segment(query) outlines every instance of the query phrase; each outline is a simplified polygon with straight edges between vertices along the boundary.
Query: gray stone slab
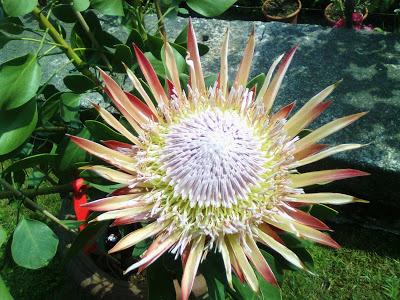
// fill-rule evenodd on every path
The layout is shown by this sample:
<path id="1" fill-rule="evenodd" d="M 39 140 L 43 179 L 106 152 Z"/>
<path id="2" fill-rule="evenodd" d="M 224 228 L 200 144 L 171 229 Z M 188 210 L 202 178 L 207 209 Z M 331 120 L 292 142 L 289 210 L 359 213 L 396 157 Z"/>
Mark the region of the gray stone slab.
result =
<path id="1" fill-rule="evenodd" d="M 341 182 L 334 186 L 339 190 L 346 190 L 362 197 L 379 202 L 400 207 L 400 201 L 397 196 L 400 192 L 400 127 L 398 123 L 400 112 L 400 35 L 369 32 L 358 32 L 350 30 L 337 30 L 314 25 L 294 25 L 271 22 L 224 21 L 212 19 L 193 19 L 199 41 L 208 45 L 211 51 L 203 57 L 205 74 L 216 73 L 219 68 L 219 49 L 225 28 L 229 26 L 231 30 L 231 39 L 229 61 L 231 78 L 239 64 L 248 34 L 254 24 L 256 31 L 256 47 L 252 75 L 267 71 L 273 59 L 293 46 L 298 44 L 299 48 L 285 79 L 276 102 L 276 108 L 295 100 L 298 108 L 305 103 L 309 98 L 333 82 L 343 78 L 342 83 L 330 98 L 335 101 L 329 109 L 313 126 L 318 126 L 335 118 L 362 111 L 370 111 L 367 115 L 353 125 L 325 140 L 330 143 L 371 143 L 362 149 L 337 155 L 314 166 L 316 169 L 330 167 L 338 168 L 349 167 L 356 167 L 373 173 L 369 178 L 355 179 Z M 10 43 L 0 51 L 0 62 L 35 49 L 31 44 L 26 44 L 27 48 L 22 49 L 20 44 Z M 66 61 L 64 56 L 55 56 L 42 63 L 46 79 L 57 68 Z M 187 23 L 187 19 L 180 18 L 165 21 L 169 36 L 174 38 Z M 104 23 L 110 32 L 117 33 L 123 41 L 128 35 L 118 27 L 115 19 Z M 60 77 L 55 77 L 52 81 L 60 88 L 64 88 Z M 154 15 L 146 19 L 149 24 L 154 24 Z"/>

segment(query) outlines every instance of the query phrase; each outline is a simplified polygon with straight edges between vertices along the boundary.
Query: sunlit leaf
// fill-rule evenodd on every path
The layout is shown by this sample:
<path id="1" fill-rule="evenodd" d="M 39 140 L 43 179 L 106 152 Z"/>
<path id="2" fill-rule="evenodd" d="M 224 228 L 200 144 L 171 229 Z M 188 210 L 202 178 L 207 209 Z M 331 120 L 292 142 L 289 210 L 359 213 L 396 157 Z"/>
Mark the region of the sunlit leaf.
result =
<path id="1" fill-rule="evenodd" d="M 42 72 L 35 55 L 29 54 L 13 59 L 1 65 L 0 70 L 0 110 L 8 110 L 16 108 L 26 103 L 34 96 L 40 85 Z"/>
<path id="2" fill-rule="evenodd" d="M 204 16 L 209 17 L 214 17 L 219 15 L 226 11 L 226 10 L 234 4 L 237 0 L 201 0 L 203 1 L 195 0 L 187 0 L 186 2 L 189 7 L 196 12 Z"/>
<path id="3" fill-rule="evenodd" d="M 18 108 L 11 110 L 5 111 L 0 109 L 0 155 L 6 154 L 16 149 L 25 142 L 26 139 L 30 136 L 34 129 L 35 129 L 38 117 L 37 113 L 36 102 L 32 100 Z"/>
<path id="4" fill-rule="evenodd" d="M 2 0 L 3 7 L 7 15 L 16 17 L 18 16 L 22 16 L 28 13 L 32 12 L 32 11 L 38 4 L 38 0 Z"/>
<path id="5" fill-rule="evenodd" d="M 124 16 L 123 5 L 123 1 L 121 0 L 90 0 L 92 7 L 96 9 L 102 13 L 107 15 L 120 16 Z"/>

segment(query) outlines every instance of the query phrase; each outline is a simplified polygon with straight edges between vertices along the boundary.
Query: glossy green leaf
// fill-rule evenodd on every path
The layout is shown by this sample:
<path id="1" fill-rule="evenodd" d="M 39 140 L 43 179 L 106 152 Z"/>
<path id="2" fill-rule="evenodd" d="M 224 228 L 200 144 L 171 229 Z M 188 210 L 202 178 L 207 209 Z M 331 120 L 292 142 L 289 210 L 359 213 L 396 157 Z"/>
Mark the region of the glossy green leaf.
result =
<path id="1" fill-rule="evenodd" d="M 85 125 L 94 139 L 98 141 L 101 140 L 114 140 L 123 142 L 130 143 L 129 140 L 122 135 L 112 129 L 103 123 L 93 120 L 87 120 L 86 122 L 85 120 Z"/>
<path id="2" fill-rule="evenodd" d="M 18 224 L 14 232 L 11 247 L 12 256 L 15 262 L 20 266 L 30 269 L 37 269 L 46 266 L 56 254 L 58 243 L 58 239 L 54 232 L 45 224 L 36 220 L 26 219 L 22 219 Z"/>
<path id="3" fill-rule="evenodd" d="M 6 242 L 7 238 L 7 234 L 4 228 L 0 225 L 0 247 Z"/>
<path id="4" fill-rule="evenodd" d="M 0 277 L 0 299 L 3 300 L 13 300 L 13 298 L 10 293 L 1 276 Z"/>
<path id="5" fill-rule="evenodd" d="M 63 93 L 60 98 L 61 99 L 60 108 L 61 118 L 66 122 L 78 121 L 80 104 L 80 96 L 79 94 L 71 93 Z"/>
<path id="6" fill-rule="evenodd" d="M 214 74 L 210 74 L 212 75 L 205 76 L 204 80 L 205 82 L 206 88 L 213 87 L 218 78 L 218 75 Z"/>
<path id="7" fill-rule="evenodd" d="M 34 96 L 40 85 L 42 72 L 35 55 L 28 54 L 14 59 L 13 59 L 1 65 L 0 70 L 0 86 L 2 87 L 0 90 L 0 110 L 8 110 L 19 107 L 29 101 Z"/>
<path id="8" fill-rule="evenodd" d="M 80 162 L 84 162 L 87 156 L 87 153 L 72 142 L 68 137 L 64 137 L 63 143 L 57 148 L 57 152 L 61 154 L 60 162 L 58 167 L 59 171 L 64 172 L 73 169 L 75 164 Z M 77 136 L 84 138 L 89 138 L 91 133 L 85 128 L 80 131 Z"/>
<path id="9" fill-rule="evenodd" d="M 73 5 L 75 9 L 79 11 L 83 11 L 89 8 L 90 4 L 89 0 L 73 0 Z"/>
<path id="10" fill-rule="evenodd" d="M 20 146 L 29 138 L 36 126 L 38 117 L 36 105 L 36 101 L 32 100 L 20 107 L 9 111 L 0 110 L 0 155 L 6 154 L 16 149 Z"/>
<path id="11" fill-rule="evenodd" d="M 121 0 L 90 0 L 92 7 L 104 14 L 108 15 L 119 16 L 124 16 L 123 5 L 123 1 Z"/>
<path id="12" fill-rule="evenodd" d="M 90 186 L 91 187 L 107 194 L 109 194 L 116 190 L 116 189 L 121 188 L 124 186 L 121 184 L 108 184 L 110 185 L 102 184 L 98 184 L 90 182 L 88 182 Z"/>
<path id="13" fill-rule="evenodd" d="M 219 15 L 226 11 L 226 10 L 234 4 L 237 0 L 201 0 L 203 1 L 195 0 L 187 0 L 186 2 L 189 7 L 196 12 L 204 16 L 209 17 L 214 17 Z"/>
<path id="14" fill-rule="evenodd" d="M 113 71 L 116 72 L 121 72 L 125 73 L 125 68 L 122 63 L 126 65 L 130 68 L 132 67 L 135 61 L 131 48 L 126 45 L 122 44 L 119 44 L 115 46 L 115 52 L 112 59 L 111 63 L 113 67 Z"/>
<path id="15" fill-rule="evenodd" d="M 31 12 L 38 4 L 38 0 L 2 0 L 3 7 L 7 15 L 15 17 L 24 15 Z"/>
<path id="16" fill-rule="evenodd" d="M 74 92 L 81 93 L 87 91 L 96 87 L 95 83 L 90 79 L 84 75 L 80 74 L 74 74 L 72 75 L 68 75 L 64 77 L 63 81 L 67 88 Z"/>
<path id="17" fill-rule="evenodd" d="M 43 154 L 39 154 L 24 158 L 15 162 L 8 167 L 4 172 L 3 174 L 7 174 L 11 172 L 14 172 L 34 167 L 38 165 L 45 164 L 47 165 L 55 163 L 58 156 L 58 154 L 57 154 L 41 153 Z"/>

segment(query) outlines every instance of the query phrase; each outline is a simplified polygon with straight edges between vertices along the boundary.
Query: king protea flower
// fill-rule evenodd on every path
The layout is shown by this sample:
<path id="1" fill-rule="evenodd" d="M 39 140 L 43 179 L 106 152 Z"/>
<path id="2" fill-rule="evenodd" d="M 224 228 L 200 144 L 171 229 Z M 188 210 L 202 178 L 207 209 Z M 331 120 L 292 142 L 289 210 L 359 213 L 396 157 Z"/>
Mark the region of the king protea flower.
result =
<path id="1" fill-rule="evenodd" d="M 362 200 L 340 193 L 304 193 L 303 187 L 368 174 L 354 169 L 339 169 L 300 173 L 295 169 L 339 152 L 359 148 L 361 144 L 345 144 L 327 148 L 320 140 L 354 122 L 365 113 L 360 113 L 336 119 L 301 138 L 297 135 L 324 111 L 332 102 L 325 100 L 337 84 L 331 85 L 312 98 L 290 118 L 287 118 L 294 106 L 294 102 L 271 114 L 271 109 L 282 81 L 295 52 L 294 48 L 274 61 L 257 95 L 255 89 L 246 89 L 255 45 L 254 30 L 250 36 L 232 86 L 228 85 L 228 30 L 222 43 L 220 74 L 213 87 L 206 89 L 194 31 L 190 21 L 187 37 L 188 54 L 186 59 L 190 73 L 190 82 L 186 92 L 181 85 L 178 70 L 171 46 L 165 42 L 165 64 L 169 76 L 167 93 L 164 89 L 151 65 L 142 52 L 134 45 L 138 63 L 152 94 L 148 95 L 139 80 L 131 70 L 127 69 L 128 75 L 142 100 L 124 91 L 106 73 L 99 70 L 105 85 L 105 90 L 132 128 L 126 128 L 108 111 L 96 104 L 97 110 L 106 122 L 133 143 L 129 144 L 113 141 L 103 141 L 104 146 L 82 138 L 71 136 L 72 141 L 90 153 L 99 157 L 115 167 L 96 166 L 86 167 L 107 179 L 125 186 L 106 198 L 94 201 L 84 205 L 92 210 L 104 212 L 94 219 L 98 221 L 115 219 L 113 226 L 144 222 L 148 224 L 122 238 L 109 252 L 113 253 L 133 246 L 143 240 L 150 238 L 155 239 L 140 260 L 129 267 L 125 272 L 137 269 L 142 270 L 168 251 L 182 258 L 184 269 L 181 285 L 183 299 L 188 299 L 200 263 L 212 249 L 220 252 L 225 266 L 227 281 L 232 287 L 232 270 L 256 292 L 260 288 L 253 267 L 270 283 L 277 285 L 275 277 L 259 249 L 257 243 L 270 247 L 298 268 L 304 268 L 304 264 L 294 252 L 287 248 L 276 232 L 285 231 L 302 238 L 335 248 L 340 247 L 331 237 L 319 230 L 330 230 L 328 226 L 297 207 L 318 204 L 343 204 Z M 155 99 L 156 105 L 151 101 L 151 96 Z"/>

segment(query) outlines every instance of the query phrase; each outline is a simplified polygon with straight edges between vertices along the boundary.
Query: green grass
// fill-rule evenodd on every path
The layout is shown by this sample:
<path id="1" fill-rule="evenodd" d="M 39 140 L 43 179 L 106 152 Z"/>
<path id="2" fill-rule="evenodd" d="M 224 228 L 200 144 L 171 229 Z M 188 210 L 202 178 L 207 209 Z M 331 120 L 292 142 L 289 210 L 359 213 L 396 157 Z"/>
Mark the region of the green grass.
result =
<path id="1" fill-rule="evenodd" d="M 287 272 L 284 280 L 283 289 L 284 299 L 377 299 L 400 299 L 400 237 L 391 234 L 346 226 L 336 226 L 337 233 L 335 237 L 344 247 L 337 251 L 317 246 L 308 248 L 315 262 L 315 276 L 300 272 Z"/>
<path id="2" fill-rule="evenodd" d="M 314 276 L 303 272 L 286 272 L 284 282 L 282 286 L 284 299 L 309 300 L 316 299 L 320 300 L 339 299 L 399 299 L 400 277 L 400 237 L 393 234 L 344 225 L 336 226 L 335 228 L 334 238 L 344 247 L 337 251 L 318 246 L 311 246 L 309 250 L 314 259 L 315 265 Z M 68 299 L 68 293 L 71 289 L 68 275 L 63 273 L 60 257 L 56 257 L 47 267 L 40 270 L 27 270 L 17 266 L 9 260 L 5 267 L 1 270 L 1 274 L 15 299 L 31 300 L 40 299 Z M 17 218 L 16 209 L 18 205 L 14 202 L 10 204 L 0 200 L 0 224 L 10 233 L 16 225 Z M 59 207 L 59 197 L 40 197 L 38 202 L 56 212 Z M 22 207 L 21 214 L 27 217 L 38 217 Z M 0 248 L 0 262 L 6 258 L 5 247 Z"/>

